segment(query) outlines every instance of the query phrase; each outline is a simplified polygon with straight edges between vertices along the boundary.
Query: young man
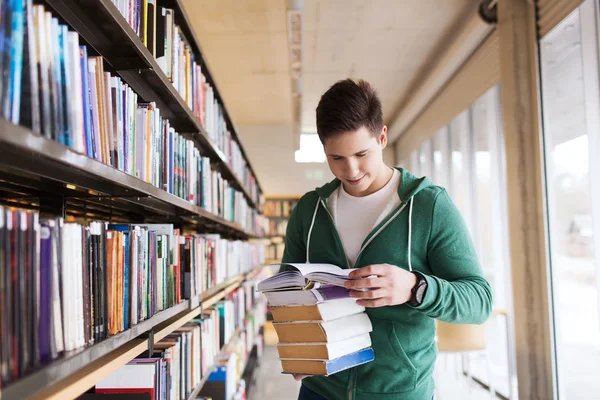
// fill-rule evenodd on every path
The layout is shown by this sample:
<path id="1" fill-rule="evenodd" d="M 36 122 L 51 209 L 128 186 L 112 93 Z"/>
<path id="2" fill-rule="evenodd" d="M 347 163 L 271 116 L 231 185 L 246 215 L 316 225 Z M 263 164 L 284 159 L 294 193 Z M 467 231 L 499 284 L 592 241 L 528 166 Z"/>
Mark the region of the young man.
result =
<path id="1" fill-rule="evenodd" d="M 467 227 L 446 191 L 425 178 L 418 178 L 401 168 L 394 169 L 384 163 L 382 153 L 387 144 L 387 128 L 383 123 L 381 103 L 374 89 L 365 81 L 344 80 L 336 83 L 322 96 L 316 111 L 318 134 L 324 146 L 329 166 L 337 179 L 303 196 L 293 211 L 288 224 L 283 262 L 331 263 L 346 268 L 356 268 L 350 275 L 357 279 L 346 284 L 350 289 L 371 288 L 367 291 L 351 291 L 358 303 L 365 306 L 373 326 L 371 335 L 375 361 L 330 376 L 296 377 L 303 380 L 299 399 L 360 400 L 430 400 L 434 393 L 433 370 L 438 351 L 435 342 L 435 319 L 452 323 L 481 324 L 490 316 L 492 303 L 491 288 L 483 276 Z"/>

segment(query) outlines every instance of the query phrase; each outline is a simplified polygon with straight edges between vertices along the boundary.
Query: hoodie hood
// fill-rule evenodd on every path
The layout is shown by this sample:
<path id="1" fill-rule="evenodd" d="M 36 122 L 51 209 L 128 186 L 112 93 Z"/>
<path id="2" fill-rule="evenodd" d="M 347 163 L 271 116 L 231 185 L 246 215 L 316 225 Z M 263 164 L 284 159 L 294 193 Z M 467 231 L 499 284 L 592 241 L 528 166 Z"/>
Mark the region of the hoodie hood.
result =
<path id="1" fill-rule="evenodd" d="M 401 176 L 400 183 L 398 187 L 398 194 L 402 203 L 406 203 L 416 194 L 426 188 L 435 185 L 426 177 L 419 178 L 402 168 L 398 167 L 393 167 L 400 172 Z M 316 189 L 315 190 L 321 199 L 326 200 L 332 195 L 334 191 L 338 189 L 342 182 L 337 177 L 335 179 Z"/>

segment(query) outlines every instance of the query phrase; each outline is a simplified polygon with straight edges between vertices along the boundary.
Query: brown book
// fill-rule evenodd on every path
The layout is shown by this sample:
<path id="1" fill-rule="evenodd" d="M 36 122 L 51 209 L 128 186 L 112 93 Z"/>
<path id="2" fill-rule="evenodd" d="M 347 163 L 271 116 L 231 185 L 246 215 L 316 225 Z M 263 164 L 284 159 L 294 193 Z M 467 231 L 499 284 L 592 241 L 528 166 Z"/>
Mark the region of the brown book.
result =
<path id="1" fill-rule="evenodd" d="M 371 346 L 371 341 L 370 334 L 367 333 L 362 335 L 332 343 L 278 343 L 277 348 L 280 359 L 307 359 L 330 360 L 346 355 Z"/>
<path id="2" fill-rule="evenodd" d="M 320 321 L 304 321 L 282 322 L 275 322 L 273 325 L 276 331 L 280 343 L 299 343 L 304 342 L 308 343 L 315 342 L 325 342 L 330 343 L 371 332 L 372 328 L 371 322 L 367 314 L 363 313 L 356 314 L 326 322 Z"/>
<path id="3" fill-rule="evenodd" d="M 365 307 L 356 304 L 356 299 L 352 298 L 343 298 L 310 305 L 293 305 L 270 307 L 274 322 L 297 321 L 314 321 L 316 320 L 327 321 L 359 313 L 365 311 Z"/>

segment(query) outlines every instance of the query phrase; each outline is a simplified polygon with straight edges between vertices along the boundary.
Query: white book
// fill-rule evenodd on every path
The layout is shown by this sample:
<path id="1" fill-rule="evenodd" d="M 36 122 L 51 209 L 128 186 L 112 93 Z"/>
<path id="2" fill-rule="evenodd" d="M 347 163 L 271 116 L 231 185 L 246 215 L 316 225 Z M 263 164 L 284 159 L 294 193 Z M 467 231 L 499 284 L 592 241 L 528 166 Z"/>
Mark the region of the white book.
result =
<path id="1" fill-rule="evenodd" d="M 68 60 L 69 72 L 66 77 L 68 92 L 68 105 L 70 108 L 69 117 L 71 130 L 72 146 L 75 150 L 81 153 L 85 153 L 85 138 L 83 112 L 83 100 L 81 74 L 81 67 L 79 53 L 79 35 L 75 32 L 67 32 L 68 48 Z"/>
<path id="2" fill-rule="evenodd" d="M 318 320 L 327 321 L 363 312 L 365 311 L 365 307 L 356 303 L 356 298 L 348 298 L 334 299 L 310 305 L 278 305 L 280 306 L 269 305 L 275 322 L 295 321 L 304 320 Z"/>
<path id="3" fill-rule="evenodd" d="M 154 391 L 155 387 L 155 379 L 156 367 L 155 362 L 151 363 L 130 363 L 118 369 L 96 384 L 96 393 L 104 393 L 103 390 L 108 389 L 121 389 L 125 388 L 146 389 L 150 389 Z"/>
<path id="4" fill-rule="evenodd" d="M 115 78 L 117 99 L 117 121 L 116 125 L 117 129 L 117 150 L 119 163 L 118 164 L 118 169 L 125 172 L 124 147 L 124 138 L 125 138 L 123 118 L 123 92 L 124 90 L 123 83 L 120 78 Z"/>
<path id="5" fill-rule="evenodd" d="M 76 278 L 75 286 L 77 297 L 75 312 L 77 318 L 77 322 L 76 326 L 77 330 L 77 335 L 76 348 L 82 348 L 85 344 L 85 337 L 84 333 L 85 327 L 83 309 L 83 246 L 82 227 L 77 224 L 73 224 L 73 235 L 74 239 L 72 246 L 74 254 Z"/>
<path id="6" fill-rule="evenodd" d="M 293 343 L 281 343 L 277 344 L 277 348 L 280 360 L 289 359 L 303 359 L 326 360 L 332 360 L 358 351 L 370 347 L 372 344 L 369 332 L 361 335 L 330 343 L 325 342 L 321 343 L 311 343 L 307 342 Z"/>
<path id="7" fill-rule="evenodd" d="M 48 221 L 49 225 L 53 227 L 52 236 L 53 234 L 52 245 L 52 275 L 52 303 L 53 301 L 52 317 L 54 332 L 54 348 L 57 353 L 59 353 L 65 350 L 65 336 L 64 338 L 65 329 L 63 329 L 63 318 L 62 305 L 60 299 L 60 287 L 59 262 L 58 255 L 60 251 L 59 233 L 57 231 L 60 227 L 52 221 Z M 11 225 L 12 218 L 9 211 L 7 211 L 7 224 Z"/>

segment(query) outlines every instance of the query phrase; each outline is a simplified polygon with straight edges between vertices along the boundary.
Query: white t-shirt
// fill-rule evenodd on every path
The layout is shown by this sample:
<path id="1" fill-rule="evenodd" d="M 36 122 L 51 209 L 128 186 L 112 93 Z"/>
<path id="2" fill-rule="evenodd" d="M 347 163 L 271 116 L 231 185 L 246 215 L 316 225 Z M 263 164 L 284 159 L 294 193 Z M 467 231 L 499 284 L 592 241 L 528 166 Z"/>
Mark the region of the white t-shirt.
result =
<path id="1" fill-rule="evenodd" d="M 398 170 L 394 169 L 393 175 L 389 182 L 382 188 L 376 192 L 364 197 L 355 197 L 347 193 L 341 184 L 337 193 L 337 199 L 335 207 L 333 211 L 335 224 L 351 267 L 353 267 L 359 254 L 361 246 L 368 235 L 378 222 L 384 217 L 382 214 L 385 210 L 392 210 L 400 204 L 400 199 L 398 193 L 398 186 L 400 182 L 400 174 Z"/>

